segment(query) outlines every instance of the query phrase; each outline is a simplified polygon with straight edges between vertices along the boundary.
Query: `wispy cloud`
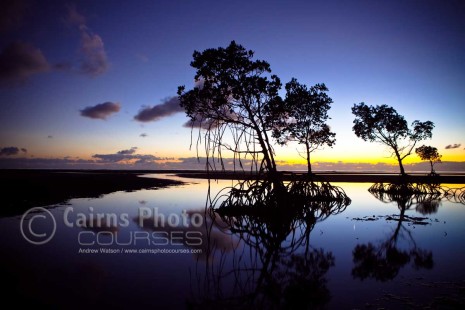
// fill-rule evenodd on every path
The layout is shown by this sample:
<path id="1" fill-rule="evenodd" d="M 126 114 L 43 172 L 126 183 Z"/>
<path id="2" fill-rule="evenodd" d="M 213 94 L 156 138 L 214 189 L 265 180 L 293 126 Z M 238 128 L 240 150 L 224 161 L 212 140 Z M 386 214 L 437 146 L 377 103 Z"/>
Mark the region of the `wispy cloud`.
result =
<path id="1" fill-rule="evenodd" d="M 167 99 L 163 103 L 156 105 L 152 107 L 143 107 L 134 118 L 136 120 L 141 122 L 145 122 L 156 121 L 174 114 L 185 111 L 180 105 L 179 99 L 175 96 Z"/>
<path id="2" fill-rule="evenodd" d="M 33 75 L 49 71 L 69 71 L 73 70 L 72 61 L 65 61 L 51 64 L 44 55 L 40 49 L 29 43 L 17 41 L 5 47 L 0 53 L 0 87 L 8 87 L 20 85 L 24 83 Z M 102 74 L 108 70 L 109 64 L 103 40 L 98 34 L 93 33 L 87 25 L 86 18 L 77 11 L 73 4 L 68 7 L 68 14 L 65 21 L 69 24 L 76 27 L 80 33 L 79 62 L 79 72 L 94 77 Z M 0 7 L 0 33 L 7 32 L 12 29 L 20 26 L 22 18 L 28 7 L 28 1 L 16 0 L 18 1 L 9 1 Z"/>
<path id="3" fill-rule="evenodd" d="M 141 133 L 139 136 L 143 138 L 147 137 L 149 135 L 145 133 Z"/>
<path id="4" fill-rule="evenodd" d="M 67 22 L 68 22 L 73 25 L 79 26 L 87 24 L 86 23 L 86 18 L 81 14 L 77 12 L 76 7 L 76 6 L 72 4 L 67 6 L 68 10 Z"/>
<path id="5" fill-rule="evenodd" d="M 41 50 L 28 43 L 21 42 L 17 41 L 7 46 L 0 54 L 0 86 L 12 86 L 26 82 L 30 76 L 50 70 L 50 65 Z"/>
<path id="6" fill-rule="evenodd" d="M 99 104 L 98 104 L 94 106 L 89 106 L 81 110 L 80 111 L 81 116 L 82 116 L 94 119 L 100 119 L 104 120 L 109 116 L 114 113 L 116 113 L 120 111 L 121 107 L 119 103 L 107 102 Z"/>
<path id="7" fill-rule="evenodd" d="M 77 11 L 75 6 L 68 6 L 68 16 L 67 21 L 71 24 L 77 26 L 80 32 L 81 40 L 80 52 L 82 57 L 80 67 L 80 71 L 85 74 L 92 76 L 97 76 L 107 71 L 109 65 L 102 38 L 98 34 L 94 34 L 86 25 L 86 18 Z"/>
<path id="8" fill-rule="evenodd" d="M 81 30 L 81 52 L 84 56 L 81 63 L 81 71 L 86 74 L 93 76 L 96 76 L 102 74 L 107 71 L 108 67 L 108 63 L 106 54 L 103 42 L 100 36 L 95 34 L 90 33 L 88 30 Z"/>
<path id="9" fill-rule="evenodd" d="M 445 149 L 455 149 L 460 147 L 462 145 L 460 144 L 450 144 L 446 146 Z"/>

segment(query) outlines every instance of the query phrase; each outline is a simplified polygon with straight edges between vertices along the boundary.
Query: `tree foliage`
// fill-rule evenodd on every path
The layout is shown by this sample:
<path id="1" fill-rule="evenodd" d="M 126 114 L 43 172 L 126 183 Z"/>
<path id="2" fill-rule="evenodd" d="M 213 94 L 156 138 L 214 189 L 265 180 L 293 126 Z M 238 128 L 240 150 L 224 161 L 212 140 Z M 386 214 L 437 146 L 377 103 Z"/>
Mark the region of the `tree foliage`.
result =
<path id="1" fill-rule="evenodd" d="M 231 151 L 240 159 L 249 156 L 256 165 L 259 171 L 276 172 L 276 166 L 271 138 L 269 133 L 282 113 L 282 98 L 277 94 L 282 85 L 280 79 L 271 73 L 270 65 L 265 61 L 253 59 L 254 52 L 246 49 L 232 41 L 228 47 L 224 48 L 208 49 L 202 52 L 194 51 L 192 65 L 196 70 L 195 79 L 202 82 L 193 89 L 186 92 L 184 86 L 179 87 L 178 92 L 181 105 L 192 122 L 193 126 L 201 127 L 206 130 L 204 136 L 207 157 L 217 158 L 222 164 L 221 152 L 224 148 Z M 230 131 L 233 143 L 226 145 L 224 137 L 226 130 Z M 199 132 L 199 142 L 201 137 Z"/>
<path id="2" fill-rule="evenodd" d="M 429 161 L 430 162 L 431 170 L 431 174 L 435 174 L 434 167 L 434 163 L 440 163 L 442 155 L 439 154 L 437 148 L 429 146 L 423 145 L 420 147 L 415 149 L 416 154 L 420 157 L 420 159 Z"/>
<path id="3" fill-rule="evenodd" d="M 332 100 L 327 94 L 328 88 L 323 84 L 317 84 L 308 88 L 293 78 L 290 82 L 286 84 L 286 96 L 284 101 L 286 117 L 280 125 L 274 128 L 273 135 L 279 143 L 283 145 L 290 141 L 295 141 L 305 146 L 305 150 L 308 170 L 311 174 L 311 170 L 310 153 L 325 145 L 332 147 L 335 142 L 335 133 L 332 132 L 326 122 L 329 118 L 328 113 Z"/>
<path id="4" fill-rule="evenodd" d="M 411 154 L 417 142 L 432 137 L 432 131 L 434 127 L 434 123 L 430 121 L 421 122 L 417 120 L 411 123 L 411 129 L 402 115 L 398 114 L 395 109 L 386 105 L 376 106 L 367 106 L 364 102 L 356 104 L 352 107 L 352 112 L 355 116 L 353 130 L 357 137 L 361 138 L 365 141 L 375 142 L 379 142 L 386 145 L 392 149 L 392 154 L 398 161 L 402 175 L 406 175 L 401 161 Z"/>

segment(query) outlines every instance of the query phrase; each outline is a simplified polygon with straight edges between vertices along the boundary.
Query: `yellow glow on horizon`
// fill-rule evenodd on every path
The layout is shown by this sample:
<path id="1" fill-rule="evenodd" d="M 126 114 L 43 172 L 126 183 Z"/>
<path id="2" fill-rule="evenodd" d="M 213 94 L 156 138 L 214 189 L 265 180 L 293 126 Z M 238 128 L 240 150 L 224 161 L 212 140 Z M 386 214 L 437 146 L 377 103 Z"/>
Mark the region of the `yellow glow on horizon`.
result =
<path id="1" fill-rule="evenodd" d="M 47 139 L 41 143 L 36 143 L 28 148 L 28 153 L 20 155 L 22 157 L 33 158 L 47 158 L 51 159 L 64 158 L 90 160 L 98 162 L 98 158 L 91 157 L 95 154 L 115 154 L 119 151 L 126 149 L 138 144 L 121 141 L 117 146 L 111 143 L 69 143 L 69 141 L 63 141 L 61 138 L 57 137 L 52 139 Z M 398 165 L 397 161 L 394 157 L 389 157 L 390 153 L 387 148 L 376 144 L 371 144 L 357 141 L 348 145 L 320 150 L 311 153 L 311 161 L 312 165 L 317 165 L 317 163 L 340 164 L 370 164 L 374 165 L 379 164 Z M 141 155 L 152 155 L 159 158 L 156 162 L 161 164 L 173 162 L 177 164 L 181 162 L 180 158 L 186 158 L 205 157 L 204 150 L 200 145 L 198 155 L 195 145 L 189 150 L 189 147 L 178 148 L 173 145 L 168 148 L 158 144 L 151 144 L 139 146 L 135 153 Z M 278 166 L 299 166 L 306 167 L 306 162 L 305 158 L 299 155 L 300 146 L 296 145 L 288 145 L 287 147 L 275 147 L 276 154 L 275 158 Z M 465 162 L 465 151 L 462 149 L 453 149 L 447 150 L 443 149 L 438 151 L 442 156 L 442 162 Z M 423 162 L 416 154 L 414 152 L 403 160 L 403 164 L 413 164 Z M 226 151 L 223 155 L 224 159 L 233 157 L 232 153 Z M 246 158 L 250 159 L 250 155 Z"/>
<path id="2" fill-rule="evenodd" d="M 465 161 L 465 152 L 460 152 L 462 153 L 456 153 L 444 155 L 443 156 L 441 159 L 443 161 L 458 161 L 460 162 Z"/>
<path id="3" fill-rule="evenodd" d="M 383 156 L 373 156 L 373 154 L 367 154 L 362 157 L 349 154 L 345 156 L 339 156 L 336 154 L 325 154 L 325 157 L 317 153 L 311 155 L 311 164 L 320 162 L 333 163 L 362 163 L 375 164 L 380 163 L 396 165 L 398 164 L 395 158 Z M 91 156 L 97 153 L 82 149 L 78 149 L 71 152 L 64 150 L 51 154 L 45 150 L 30 152 L 23 157 L 31 157 L 31 155 L 37 158 L 62 158 L 64 157 L 77 158 L 85 160 L 97 160 Z M 163 158 L 156 161 L 161 163 L 170 162 L 180 162 L 179 158 L 189 158 L 197 156 L 195 151 L 184 152 L 176 154 L 157 152 L 155 154 L 143 149 L 139 149 L 135 154 L 148 154 Z M 298 155 L 294 154 L 277 154 L 275 158 L 278 164 L 291 165 L 306 165 L 306 160 Z M 465 162 L 465 153 L 459 152 L 455 153 L 442 155 L 441 160 L 445 162 Z M 403 159 L 403 164 L 410 164 L 423 162 L 415 153 Z M 109 150 L 106 152 L 99 152 L 99 154 L 113 154 L 119 150 Z M 232 158 L 232 156 L 225 156 L 225 158 Z M 204 157 L 203 153 L 198 155 Z"/>
<path id="4" fill-rule="evenodd" d="M 381 163 L 385 164 L 398 165 L 397 159 L 393 157 L 371 156 L 367 155 L 363 157 L 355 156 L 347 156 L 343 157 L 335 156 L 311 156 L 311 163 L 325 162 L 326 163 L 359 163 L 376 164 Z M 276 161 L 284 163 L 288 165 L 299 164 L 306 165 L 306 160 L 298 156 L 280 156 L 276 157 Z M 442 156 L 441 160 L 445 162 L 465 162 L 465 153 L 461 153 L 459 154 L 449 154 Z M 416 154 L 412 154 L 403 160 L 403 164 L 414 164 L 423 162 L 427 162 L 420 159 Z"/>

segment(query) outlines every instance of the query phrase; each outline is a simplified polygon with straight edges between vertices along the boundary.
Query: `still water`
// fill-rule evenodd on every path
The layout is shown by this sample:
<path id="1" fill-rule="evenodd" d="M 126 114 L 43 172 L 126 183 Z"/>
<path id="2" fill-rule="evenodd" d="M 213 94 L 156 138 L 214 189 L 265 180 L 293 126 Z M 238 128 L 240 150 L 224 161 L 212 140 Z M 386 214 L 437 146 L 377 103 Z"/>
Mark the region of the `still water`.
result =
<path id="1" fill-rule="evenodd" d="M 332 183 L 342 189 L 351 201 L 345 204 L 333 204 L 323 211 L 316 208 L 292 218 L 275 214 L 271 220 L 267 215 L 253 214 L 246 216 L 221 216 L 210 211 L 211 201 L 217 206 L 228 199 L 228 190 L 221 190 L 236 185 L 233 181 L 210 182 L 198 179 L 184 179 L 167 175 L 153 175 L 159 177 L 183 180 L 187 184 L 162 189 L 112 193 L 96 199 L 74 199 L 65 204 L 52 206 L 27 215 L 0 219 L 1 280 L 7 289 L 4 293 L 19 304 L 28 302 L 58 308 L 78 308 L 92 306 L 123 308 L 142 306 L 158 308 L 241 308 L 253 305 L 257 308 L 292 308 L 303 305 L 311 308 L 348 309 L 370 307 L 396 308 L 421 306 L 448 307 L 462 306 L 465 299 L 465 204 L 456 196 L 435 196 L 426 200 L 416 197 L 387 197 L 369 193 L 370 183 Z M 443 188 L 463 188 L 463 184 L 442 184 Z"/>

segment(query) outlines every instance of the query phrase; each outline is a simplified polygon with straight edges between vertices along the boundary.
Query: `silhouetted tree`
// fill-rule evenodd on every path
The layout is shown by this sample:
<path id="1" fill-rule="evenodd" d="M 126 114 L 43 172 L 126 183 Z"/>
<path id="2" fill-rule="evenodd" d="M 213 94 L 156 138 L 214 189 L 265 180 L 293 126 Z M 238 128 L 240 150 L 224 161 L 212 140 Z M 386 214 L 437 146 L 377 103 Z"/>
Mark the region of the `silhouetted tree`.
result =
<path id="1" fill-rule="evenodd" d="M 230 150 L 240 159 L 250 155 L 254 163 L 260 162 L 260 171 L 276 172 L 276 166 L 271 138 L 269 133 L 275 125 L 275 120 L 279 119 L 279 114 L 283 113 L 282 108 L 283 101 L 278 94 L 281 84 L 280 79 L 271 73 L 270 65 L 265 61 L 253 59 L 254 52 L 246 49 L 233 41 L 225 48 L 208 49 L 202 52 L 195 51 L 190 65 L 196 69 L 195 80 L 201 82 L 193 89 L 186 92 L 184 86 L 178 87 L 178 93 L 181 105 L 194 125 L 196 124 L 206 130 L 205 138 L 207 157 L 217 157 L 221 161 L 221 155 L 222 149 Z M 230 129 L 233 145 L 226 144 L 224 136 L 226 129 Z"/>
<path id="2" fill-rule="evenodd" d="M 276 127 L 273 132 L 273 135 L 282 146 L 289 141 L 295 141 L 305 146 L 306 157 L 308 173 L 312 174 L 310 153 L 325 145 L 332 147 L 335 142 L 335 133 L 331 132 L 329 126 L 325 123 L 329 119 L 328 112 L 332 100 L 326 93 L 328 90 L 325 84 L 317 84 L 308 88 L 304 85 L 300 84 L 294 77 L 290 82 L 286 84 L 286 96 L 285 101 L 286 119 L 283 120 L 281 125 Z"/>
<path id="3" fill-rule="evenodd" d="M 427 160 L 430 162 L 431 170 L 431 174 L 433 175 L 435 174 L 434 167 L 434 163 L 440 163 L 441 161 L 441 157 L 442 157 L 438 152 L 437 148 L 429 146 L 423 145 L 420 147 L 415 149 L 416 154 L 423 160 Z"/>
<path id="4" fill-rule="evenodd" d="M 355 116 L 353 130 L 356 135 L 366 141 L 379 142 L 388 146 L 393 150 L 392 154 L 398 161 L 400 168 L 401 174 L 405 176 L 405 171 L 401 161 L 410 155 L 417 142 L 432 137 L 432 131 L 434 127 L 434 123 L 430 121 L 422 122 L 415 120 L 411 125 L 411 130 L 403 116 L 398 114 L 395 109 L 386 105 L 376 106 L 367 106 L 364 102 L 356 104 L 352 107 L 352 112 Z"/>

